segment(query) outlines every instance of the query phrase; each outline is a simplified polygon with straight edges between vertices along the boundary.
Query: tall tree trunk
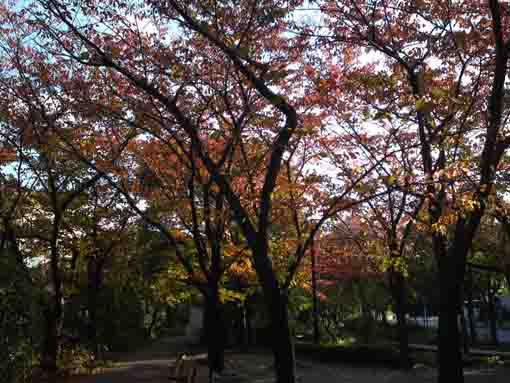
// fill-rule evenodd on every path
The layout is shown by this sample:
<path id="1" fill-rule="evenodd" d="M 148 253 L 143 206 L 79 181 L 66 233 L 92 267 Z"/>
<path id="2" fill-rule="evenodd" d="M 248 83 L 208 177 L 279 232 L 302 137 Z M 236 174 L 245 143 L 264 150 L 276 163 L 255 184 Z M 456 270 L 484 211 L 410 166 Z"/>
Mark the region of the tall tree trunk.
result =
<path id="1" fill-rule="evenodd" d="M 476 346 L 478 343 L 478 337 L 474 315 L 474 311 L 472 303 L 472 300 L 470 304 L 468 300 L 468 308 L 467 308 L 469 328 L 470 342 L 471 346 Z"/>
<path id="2" fill-rule="evenodd" d="M 464 383 L 462 354 L 460 349 L 461 343 L 458 320 L 458 312 L 459 304 L 462 293 L 466 269 L 466 258 L 484 211 L 480 209 L 468 219 L 461 218 L 457 221 L 453 241 L 447 249 L 444 236 L 440 239 L 434 236 L 434 250 L 438 264 L 441 294 L 440 299 L 439 335 L 439 383 Z"/>
<path id="3" fill-rule="evenodd" d="M 462 334 L 462 342 L 463 350 L 466 355 L 470 353 L 469 346 L 469 342 L 468 329 L 466 319 L 464 313 L 464 303 L 463 294 L 461 294 L 461 298 L 459 304 L 459 311 L 460 319 Z"/>
<path id="4" fill-rule="evenodd" d="M 97 319 L 97 291 L 98 287 L 96 283 L 96 272 L 97 266 L 95 257 L 89 257 L 87 265 L 88 267 L 88 300 L 87 304 L 88 314 L 88 335 L 93 354 L 97 357 L 98 352 L 97 331 L 96 325 Z"/>
<path id="5" fill-rule="evenodd" d="M 358 293 L 358 297 L 360 302 L 361 328 L 362 328 L 363 342 L 368 344 L 371 340 L 372 326 L 372 321 L 369 307 L 362 282 L 356 281 L 355 283 L 356 289 Z"/>
<path id="6" fill-rule="evenodd" d="M 51 383 L 55 380 L 58 370 L 57 362 L 58 360 L 62 322 L 63 309 L 62 304 L 62 282 L 60 278 L 56 246 L 56 240 L 52 244 L 50 259 L 50 278 L 49 285 L 51 288 L 49 299 L 43 312 L 45 324 L 42 346 L 41 365 L 44 372 L 46 372 Z"/>
<path id="7" fill-rule="evenodd" d="M 289 323 L 288 303 L 287 296 L 281 293 L 279 289 L 274 291 L 271 299 L 269 305 L 271 316 L 273 353 L 274 357 L 276 373 L 277 383 L 294 383 L 296 378 L 295 369 L 295 353 Z"/>
<path id="8" fill-rule="evenodd" d="M 205 338 L 207 346 L 208 358 L 208 364 L 211 371 L 218 372 L 222 372 L 224 368 L 224 354 L 226 339 L 226 331 L 223 318 L 221 304 L 219 298 L 219 293 L 217 285 L 215 286 L 210 286 L 204 297 L 205 299 L 205 312 L 204 316 L 205 334 Z"/>
<path id="9" fill-rule="evenodd" d="M 100 357 L 99 344 L 97 330 L 97 324 L 98 320 L 97 315 L 98 297 L 102 282 L 102 273 L 104 262 L 104 260 L 98 256 L 93 256 L 88 258 L 87 268 L 88 278 L 88 300 L 87 304 L 88 314 L 88 336 L 92 351 L 96 357 Z"/>
<path id="10" fill-rule="evenodd" d="M 460 349 L 461 343 L 460 334 L 458 326 L 458 304 L 461 287 L 461 280 L 457 276 L 458 273 L 456 269 L 453 257 L 451 253 L 439 262 L 440 293 L 440 305 L 438 337 L 439 383 L 464 383 L 462 354 Z"/>
<path id="11" fill-rule="evenodd" d="M 399 346 L 399 350 L 400 364 L 402 368 L 406 369 L 411 367 L 411 361 L 409 355 L 409 339 L 408 328 L 406 318 L 406 293 L 404 276 L 399 272 L 392 272 L 392 287 L 395 303 L 397 322 Z"/>
<path id="12" fill-rule="evenodd" d="M 57 362 L 58 358 L 62 317 L 62 309 L 60 299 L 60 294 L 56 294 L 51 297 L 51 301 L 47 306 L 43 312 L 45 325 L 42 346 L 41 367 L 47 375 L 50 382 L 55 381 L 58 370 Z"/>
<path id="13" fill-rule="evenodd" d="M 255 344 L 254 339 L 253 333 L 254 331 L 252 324 L 252 310 L 250 305 L 248 301 L 245 301 L 246 326 L 246 346 L 248 347 Z"/>
<path id="14" fill-rule="evenodd" d="M 42 354 L 41 359 L 41 366 L 51 379 L 55 376 L 57 369 L 58 343 L 58 328 L 57 319 L 54 310 L 51 308 L 47 308 L 44 312 L 44 316 L 45 324 Z"/>
<path id="15" fill-rule="evenodd" d="M 318 308 L 317 285 L 316 262 L 316 251 L 315 240 L 312 239 L 311 252 L 311 277 L 312 287 L 313 309 L 313 339 L 315 344 L 319 344 L 320 339 L 319 326 L 319 313 Z"/>
<path id="16" fill-rule="evenodd" d="M 248 335 L 247 336 L 248 326 L 248 320 L 246 311 L 246 307 L 244 303 L 241 303 L 239 307 L 240 315 L 241 328 L 240 335 L 240 343 L 239 341 L 242 350 L 246 350 L 247 348 L 248 343 L 247 339 Z"/>
<path id="17" fill-rule="evenodd" d="M 473 270 L 469 269 L 468 273 L 468 277 L 467 296 L 468 294 L 467 310 L 469 326 L 470 341 L 472 346 L 476 346 L 478 342 L 478 338 L 474 314 L 473 301 L 473 278 L 472 271 Z"/>
<path id="18" fill-rule="evenodd" d="M 167 328 L 171 328 L 174 325 L 173 320 L 173 311 L 171 306 L 169 305 L 168 304 L 165 308 L 165 316 L 166 326 Z"/>
<path id="19" fill-rule="evenodd" d="M 487 293 L 488 297 L 488 314 L 489 318 L 490 330 L 491 340 L 493 344 L 497 346 L 499 343 L 497 331 L 497 323 L 495 303 L 495 291 L 492 286 L 491 278 L 489 275 L 488 284 L 488 289 Z"/>
<path id="20" fill-rule="evenodd" d="M 266 235 L 262 235 L 257 239 L 257 243 L 252 243 L 253 258 L 258 279 L 262 287 L 265 302 L 270 316 L 271 323 L 272 346 L 275 365 L 277 383 L 294 383 L 296 379 L 295 355 L 289 323 L 288 302 L 288 298 L 285 290 L 281 288 L 273 268 L 271 257 L 268 250 L 268 240 Z"/>

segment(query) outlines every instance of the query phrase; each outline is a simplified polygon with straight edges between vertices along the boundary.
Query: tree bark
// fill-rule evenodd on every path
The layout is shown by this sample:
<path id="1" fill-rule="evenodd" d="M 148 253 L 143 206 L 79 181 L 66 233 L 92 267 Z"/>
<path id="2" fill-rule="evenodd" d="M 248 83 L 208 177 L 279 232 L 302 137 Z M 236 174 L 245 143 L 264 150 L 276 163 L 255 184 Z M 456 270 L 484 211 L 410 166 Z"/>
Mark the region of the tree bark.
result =
<path id="1" fill-rule="evenodd" d="M 41 366 L 42 370 L 46 373 L 49 380 L 51 382 L 55 381 L 58 369 L 57 361 L 58 359 L 60 333 L 62 312 L 60 302 L 56 302 L 57 298 L 52 296 L 53 303 L 52 301 L 43 311 L 45 324 L 43 341 L 42 345 Z"/>
<path id="2" fill-rule="evenodd" d="M 241 329 L 240 334 L 240 338 L 239 342 L 242 350 L 246 351 L 247 350 L 248 342 L 248 320 L 245 303 L 241 303 L 239 308 L 240 314 Z"/>
<path id="3" fill-rule="evenodd" d="M 93 354 L 97 356 L 98 352 L 97 331 L 96 325 L 97 317 L 97 291 L 98 287 L 96 282 L 97 280 L 96 274 L 97 272 L 97 265 L 95 257 L 89 257 L 87 265 L 88 269 L 88 300 L 87 304 L 88 314 L 88 335 Z"/>
<path id="4" fill-rule="evenodd" d="M 279 290 L 273 292 L 272 298 L 269 303 L 271 316 L 272 326 L 273 352 L 275 364 L 277 383 L 294 383 L 296 378 L 295 369 L 295 354 L 291 334 L 291 330 L 289 324 L 288 305 L 287 296 L 282 294 Z"/>
<path id="5" fill-rule="evenodd" d="M 434 237 L 435 254 L 438 263 L 441 295 L 440 300 L 439 335 L 439 383 L 446 383 L 450 382 L 463 383 L 463 363 L 461 351 L 461 343 L 458 320 L 458 312 L 459 304 L 462 293 L 466 269 L 466 258 L 484 210 L 480 208 L 467 219 L 459 218 L 455 227 L 454 237 L 451 246 L 446 249 L 446 241 Z"/>
<path id="6" fill-rule="evenodd" d="M 469 269 L 468 274 L 468 283 L 467 290 L 468 297 L 467 310 L 469 326 L 470 342 L 472 346 L 477 345 L 478 341 L 478 337 L 474 315 L 473 300 L 473 278 L 472 271 L 473 270 Z"/>
<path id="7" fill-rule="evenodd" d="M 295 362 L 295 357 L 294 350 L 289 322 L 288 303 L 288 298 L 286 289 L 280 286 L 274 270 L 271 257 L 268 246 L 269 243 L 268 238 L 269 225 L 260 232 L 255 241 L 250 241 L 250 247 L 252 248 L 254 264 L 259 281 L 262 287 L 264 299 L 271 320 L 272 346 L 275 364 L 277 383 L 294 383 L 296 379 Z"/>
<path id="8" fill-rule="evenodd" d="M 43 311 L 45 324 L 45 332 L 43 336 L 41 362 L 41 366 L 44 372 L 47 373 L 48 377 L 51 382 L 56 379 L 58 368 L 57 362 L 58 360 L 62 322 L 63 311 L 62 304 L 62 282 L 60 278 L 56 246 L 56 237 L 55 235 L 52 244 L 50 260 L 50 278 L 48 286 L 52 286 L 48 301 Z"/>
<path id="9" fill-rule="evenodd" d="M 205 294 L 205 312 L 204 316 L 205 334 L 205 338 L 207 346 L 208 360 L 210 371 L 221 372 L 224 370 L 224 356 L 226 331 L 223 319 L 221 304 L 219 300 L 219 292 L 217 287 L 210 287 L 209 291 Z"/>
<path id="10" fill-rule="evenodd" d="M 311 251 L 311 277 L 312 287 L 313 309 L 313 339 L 315 344 L 319 344 L 320 341 L 319 324 L 318 299 L 317 294 L 317 286 L 316 263 L 316 251 L 315 242 L 312 238 Z"/>
<path id="11" fill-rule="evenodd" d="M 467 324 L 465 316 L 464 315 L 463 302 L 461 299 L 459 310 L 460 319 L 461 323 L 462 335 L 462 342 L 463 350 L 466 355 L 470 353 L 469 346 L 469 340 Z"/>
<path id="12" fill-rule="evenodd" d="M 363 339 L 362 337 L 363 342 L 367 344 L 371 342 L 372 324 L 372 319 L 369 305 L 366 298 L 363 283 L 359 280 L 354 281 L 360 304 L 361 328 Z"/>
<path id="13" fill-rule="evenodd" d="M 255 344 L 254 339 L 254 334 L 253 336 L 254 330 L 252 324 L 252 310 L 250 304 L 246 300 L 245 304 L 246 322 L 246 344 L 248 347 Z"/>
<path id="14" fill-rule="evenodd" d="M 103 275 L 102 277 L 104 263 L 104 259 L 98 255 L 88 258 L 87 268 L 88 278 L 88 300 L 87 304 L 88 314 L 88 336 L 92 351 L 96 357 L 100 357 L 99 343 L 97 331 L 97 311 L 99 291 L 103 282 Z"/>
<path id="15" fill-rule="evenodd" d="M 499 343 L 497 331 L 497 323 L 495 303 L 495 289 L 493 289 L 491 279 L 489 275 L 488 282 L 488 292 L 487 290 L 488 298 L 488 311 L 490 327 L 491 340 L 493 344 L 497 346 Z"/>
<path id="16" fill-rule="evenodd" d="M 406 296 L 404 276 L 399 272 L 392 272 L 393 285 L 392 287 L 395 303 L 397 322 L 399 346 L 399 350 L 400 364 L 401 368 L 407 369 L 411 367 L 411 361 L 409 357 L 409 339 L 408 328 L 406 318 Z"/>
<path id="17" fill-rule="evenodd" d="M 440 283 L 440 308 L 438 337 L 439 383 L 464 383 L 462 354 L 460 348 L 461 342 L 457 316 L 458 314 L 458 302 L 460 294 L 460 283 L 453 266 L 453 257 L 448 256 L 440 261 L 439 273 Z"/>

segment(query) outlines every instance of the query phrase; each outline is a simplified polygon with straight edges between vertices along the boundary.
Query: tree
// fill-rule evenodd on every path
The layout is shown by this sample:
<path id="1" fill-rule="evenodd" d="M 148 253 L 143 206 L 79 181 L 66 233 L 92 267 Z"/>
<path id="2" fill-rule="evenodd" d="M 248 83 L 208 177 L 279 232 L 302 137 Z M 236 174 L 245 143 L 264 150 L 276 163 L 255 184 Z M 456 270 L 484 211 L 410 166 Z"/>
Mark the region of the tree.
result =
<path id="1" fill-rule="evenodd" d="M 41 313 L 37 304 L 40 294 L 34 282 L 34 277 L 25 263 L 26 257 L 20 250 L 18 240 L 16 236 L 17 229 L 16 225 L 18 210 L 25 192 L 24 173 L 19 165 L 17 152 L 22 152 L 22 147 L 11 146 L 12 142 L 7 123 L 0 121 L 0 130 L 4 148 L 11 148 L 4 152 L 5 155 L 0 163 L 0 215 L 1 219 L 0 232 L 0 339 L 2 339 L 0 349 L 0 378 L 6 382 L 28 382 L 32 377 L 36 363 L 36 357 L 42 330 L 39 325 L 41 317 Z"/>
<path id="2" fill-rule="evenodd" d="M 331 34 L 327 41 L 337 47 L 343 46 L 356 50 L 367 49 L 379 52 L 385 64 L 383 81 L 371 82 L 372 86 L 360 89 L 360 98 L 376 109 L 409 124 L 416 131 L 420 146 L 425 218 L 433 243 L 435 256 L 438 263 L 441 292 L 441 305 L 439 327 L 439 382 L 463 381 L 459 331 L 457 323 L 459 303 L 465 271 L 466 258 L 482 216 L 490 203 L 495 178 L 501 159 L 509 144 L 506 132 L 505 82 L 508 58 L 507 4 L 494 0 L 482 3 L 476 2 L 401 2 L 395 5 L 382 1 L 360 3 L 352 1 L 327 1 L 322 3 L 322 8 L 328 15 L 327 27 Z M 445 227 L 449 225 L 454 226 L 449 237 Z M 374 67 L 369 64 L 364 69 L 373 71 Z M 368 74 L 366 80 L 375 79 Z"/>
<path id="3" fill-rule="evenodd" d="M 120 194 L 111 188 L 106 181 L 102 180 L 91 187 L 82 198 L 80 206 L 75 209 L 70 219 L 72 226 L 69 234 L 74 237 L 79 233 L 76 239 L 72 238 L 69 245 L 71 249 L 73 258 L 71 259 L 72 269 L 75 273 L 78 257 L 82 257 L 86 265 L 87 285 L 87 317 L 88 337 L 93 354 L 97 358 L 102 356 L 100 344 L 98 337 L 98 310 L 100 294 L 104 284 L 104 271 L 109 259 L 114 256 L 121 244 L 126 240 L 127 232 L 133 213 L 123 205 Z"/>
<path id="4" fill-rule="evenodd" d="M 32 33 L 30 26 L 17 24 L 20 20 L 13 14 L 2 8 L 2 19 L 6 28 L 1 40 L 3 49 L 1 59 L 3 72 L 1 93 L 4 110 L 4 137 L 8 137 L 10 147 L 17 147 L 18 174 L 22 169 L 25 186 L 18 194 L 19 202 L 16 219 L 12 224 L 17 230 L 17 237 L 23 240 L 24 248 L 32 249 L 35 261 L 43 265 L 44 273 L 42 284 L 43 296 L 44 339 L 42 343 L 41 366 L 53 377 L 56 373 L 62 322 L 62 308 L 70 248 L 66 248 L 67 230 L 69 226 L 69 212 L 78 208 L 86 191 L 102 177 L 90 172 L 83 164 L 77 161 L 58 145 L 60 137 L 73 137 L 66 124 L 71 113 L 69 106 L 53 90 L 50 75 L 58 68 L 46 62 L 42 62 L 38 52 L 23 43 Z"/>
<path id="5" fill-rule="evenodd" d="M 373 323 L 372 310 L 378 305 L 369 298 L 374 288 L 381 283 L 383 274 L 381 270 L 380 260 L 374 251 L 376 239 L 370 232 L 365 231 L 355 215 L 350 216 L 346 215 L 334 225 L 330 225 L 330 232 L 322 236 L 320 240 L 320 253 L 317 258 L 317 271 L 319 275 L 318 283 L 321 287 L 322 293 L 323 308 L 320 316 L 326 320 L 326 327 L 330 326 L 330 332 L 334 327 L 342 326 L 351 317 L 359 316 L 361 326 L 357 326 L 364 342 L 369 343 L 372 335 Z"/>
<path id="6" fill-rule="evenodd" d="M 469 288 L 472 290 L 467 293 L 473 294 L 475 291 L 485 305 L 490 325 L 490 334 L 493 344 L 498 345 L 496 302 L 496 296 L 500 291 L 505 282 L 506 242 L 505 224 L 497 220 L 491 215 L 488 215 L 482 220 L 480 229 L 475 238 L 472 250 L 468 258 Z M 496 214 L 501 213 L 501 209 L 496 209 Z"/>
<path id="7" fill-rule="evenodd" d="M 105 73 L 105 89 L 113 84 L 118 94 L 114 99 L 116 112 L 150 120 L 152 125 L 145 132 L 159 139 L 169 136 L 179 145 L 179 150 L 194 161 L 199 161 L 222 193 L 250 251 L 272 320 L 275 364 L 278 382 L 293 382 L 295 378 L 293 350 L 288 322 L 287 291 L 297 269 L 318 228 L 330 217 L 351 205 L 343 203 L 345 195 L 351 190 L 351 185 L 332 197 L 315 225 L 309 225 L 307 233 L 296 246 L 286 276 L 280 280 L 273 264 L 270 245 L 273 209 L 272 199 L 283 162 L 292 146 L 299 142 L 297 132 L 303 130 L 302 115 L 298 118 L 302 98 L 297 87 L 301 83 L 302 65 L 301 50 L 305 42 L 302 38 L 292 39 L 285 35 L 286 17 L 300 2 L 271 1 L 262 3 L 246 2 L 219 5 L 212 12 L 208 2 L 175 2 L 141 4 L 112 2 L 105 5 L 91 2 L 78 7 L 65 1 L 39 1 L 31 16 L 36 24 L 44 30 L 49 39 L 42 43 L 51 54 L 74 68 L 80 65 L 96 68 L 99 73 Z M 226 170 L 226 160 L 232 151 L 241 152 L 247 141 L 259 136 L 265 150 L 245 159 L 245 166 L 263 182 L 251 185 L 255 193 L 250 201 L 244 201 L 235 187 L 235 178 Z M 238 116 L 247 115 L 259 117 L 251 131 L 229 123 L 210 123 L 210 119 L 225 117 L 224 102 L 215 105 L 224 91 Z M 152 18 L 156 33 L 142 32 L 126 15 L 130 13 L 157 14 L 157 19 Z M 225 144 L 210 153 L 207 138 L 219 134 Z M 79 15 L 75 19 L 69 12 Z M 106 33 L 101 24 L 111 32 Z"/>
<path id="8" fill-rule="evenodd" d="M 224 352 L 226 333 L 221 304 L 222 296 L 222 280 L 226 271 L 238 260 L 245 250 L 243 246 L 237 246 L 232 239 L 232 219 L 223 194 L 215 185 L 205 169 L 191 159 L 178 161 L 179 153 L 178 145 L 162 145 L 158 140 L 132 145 L 140 163 L 140 188 L 151 207 L 151 214 L 160 218 L 150 218 L 162 222 L 173 222 L 175 232 L 181 231 L 180 236 L 194 243 L 195 256 L 184 258 L 186 271 L 183 276 L 203 294 L 205 313 L 204 318 L 205 336 L 208 347 L 208 358 L 210 371 L 221 372 L 224 368 Z M 228 160 L 227 172 L 231 173 L 236 161 L 230 153 Z M 221 144 L 211 140 L 208 145 Z M 224 256 L 226 251 L 230 252 L 229 257 Z M 234 124 L 243 122 L 233 120 Z"/>
<path id="9" fill-rule="evenodd" d="M 389 291 L 392 297 L 396 311 L 400 352 L 400 363 L 403 368 L 410 367 L 407 324 L 406 319 L 408 300 L 407 282 L 408 272 L 407 264 L 412 256 L 413 249 L 409 242 L 414 226 L 414 222 L 425 199 L 412 190 L 419 186 L 413 176 L 413 164 L 416 159 L 417 149 L 413 135 L 406 131 L 405 127 L 393 123 L 386 118 L 376 116 L 374 123 L 378 123 L 379 132 L 371 135 L 360 135 L 355 122 L 347 125 L 355 147 L 354 155 L 358 157 L 364 155 L 369 164 L 375 168 L 371 178 L 372 183 L 364 182 L 370 193 L 383 190 L 385 192 L 368 200 L 362 205 L 353 210 L 351 218 L 352 231 L 363 231 L 372 256 L 378 258 L 382 268 L 387 272 Z"/>

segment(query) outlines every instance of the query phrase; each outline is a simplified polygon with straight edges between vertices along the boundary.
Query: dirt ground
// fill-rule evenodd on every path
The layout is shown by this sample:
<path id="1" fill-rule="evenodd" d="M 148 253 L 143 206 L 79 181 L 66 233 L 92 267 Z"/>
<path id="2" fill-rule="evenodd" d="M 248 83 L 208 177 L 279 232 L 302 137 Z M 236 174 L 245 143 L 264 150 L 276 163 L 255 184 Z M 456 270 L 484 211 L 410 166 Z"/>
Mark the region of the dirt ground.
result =
<path id="1" fill-rule="evenodd" d="M 195 348 L 190 348 L 183 339 L 174 338 L 160 341 L 149 347 L 133 353 L 117 355 L 113 367 L 90 376 L 75 376 L 64 379 L 60 383 L 168 383 L 169 365 L 175 361 L 175 356 L 178 352 L 189 351 L 199 354 L 202 350 Z M 418 367 L 409 372 L 405 372 L 375 367 L 356 367 L 340 364 L 326 364 L 297 358 L 297 374 L 299 383 L 331 383 L 335 382 L 348 383 L 402 383 L 406 382 L 418 383 L 435 382 L 437 378 L 435 369 L 424 367 Z M 260 351 L 247 353 L 229 352 L 226 357 L 229 370 L 235 374 L 235 378 L 221 378 L 218 382 L 233 383 L 267 383 L 274 382 L 271 354 Z M 465 370 L 465 383 L 510 383 L 510 368 L 471 368 Z"/>

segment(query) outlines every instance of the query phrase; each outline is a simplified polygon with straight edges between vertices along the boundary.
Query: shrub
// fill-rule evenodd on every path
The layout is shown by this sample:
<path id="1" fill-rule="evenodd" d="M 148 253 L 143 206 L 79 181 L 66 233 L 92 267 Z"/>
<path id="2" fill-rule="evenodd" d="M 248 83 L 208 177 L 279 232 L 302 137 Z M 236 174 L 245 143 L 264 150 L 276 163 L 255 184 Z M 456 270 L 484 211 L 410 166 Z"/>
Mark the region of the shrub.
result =
<path id="1" fill-rule="evenodd" d="M 41 312 L 38 304 L 39 300 L 38 290 L 32 285 L 25 268 L 13 258 L 0 253 L 0 383 L 22 383 L 30 381 L 36 367 L 38 358 L 37 351 L 39 347 L 37 340 L 41 338 Z"/>
<path id="2" fill-rule="evenodd" d="M 325 362 L 331 362 L 352 364 L 359 365 L 374 365 L 392 368 L 400 368 L 400 364 L 398 350 L 392 346 L 380 345 L 318 345 L 306 343 L 297 343 L 295 347 L 297 353 L 307 357 Z"/>

